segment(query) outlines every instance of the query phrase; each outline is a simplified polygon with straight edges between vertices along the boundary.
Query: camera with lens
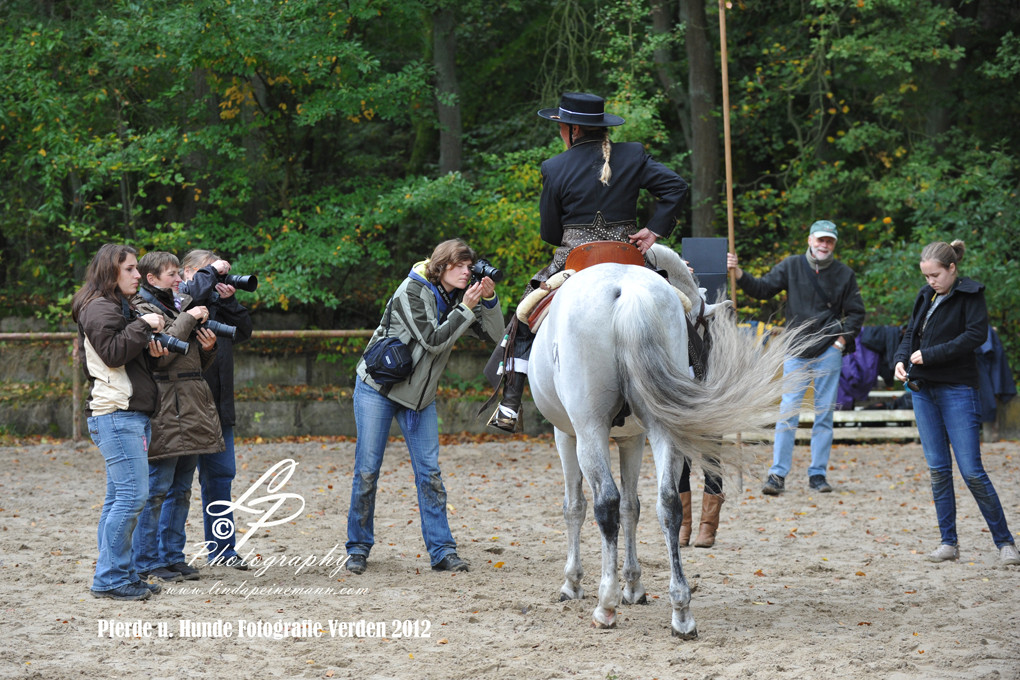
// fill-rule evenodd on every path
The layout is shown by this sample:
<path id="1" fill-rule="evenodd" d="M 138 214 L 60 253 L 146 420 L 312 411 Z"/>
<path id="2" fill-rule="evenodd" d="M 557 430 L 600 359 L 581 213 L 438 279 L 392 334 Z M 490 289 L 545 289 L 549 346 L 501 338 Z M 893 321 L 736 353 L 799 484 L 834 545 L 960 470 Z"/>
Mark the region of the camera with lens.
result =
<path id="1" fill-rule="evenodd" d="M 172 352 L 184 355 L 188 353 L 190 347 L 189 343 L 166 333 L 150 333 L 150 341 L 154 340 L 159 342 L 162 346 Z"/>
<path id="2" fill-rule="evenodd" d="M 913 392 L 918 392 L 926 386 L 926 382 L 923 378 L 915 377 L 911 377 L 910 372 L 911 374 L 910 368 L 914 368 L 912 363 L 907 371 L 905 383 L 906 388 Z"/>
<path id="3" fill-rule="evenodd" d="M 218 276 L 220 282 L 248 292 L 254 292 L 258 286 L 258 280 L 256 275 L 239 275 L 227 274 Z"/>
<path id="4" fill-rule="evenodd" d="M 504 277 L 503 272 L 494 266 L 486 259 L 480 258 L 472 264 L 470 269 L 471 275 L 471 282 L 474 283 L 480 282 L 483 278 L 488 277 L 495 283 L 502 281 Z"/>
<path id="5" fill-rule="evenodd" d="M 199 325 L 199 327 L 207 329 L 213 332 L 216 336 L 234 339 L 236 335 L 236 326 L 234 326 L 211 319 Z"/>

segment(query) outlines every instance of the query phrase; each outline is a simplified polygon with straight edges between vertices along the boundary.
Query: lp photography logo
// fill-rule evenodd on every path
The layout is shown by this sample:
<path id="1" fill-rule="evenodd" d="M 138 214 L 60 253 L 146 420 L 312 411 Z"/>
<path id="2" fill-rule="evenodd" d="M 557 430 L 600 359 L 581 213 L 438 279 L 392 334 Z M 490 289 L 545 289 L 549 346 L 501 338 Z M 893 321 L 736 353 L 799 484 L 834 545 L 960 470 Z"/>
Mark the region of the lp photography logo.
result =
<path id="1" fill-rule="evenodd" d="M 294 459 L 286 459 L 276 464 L 267 471 L 235 501 L 214 501 L 208 504 L 207 511 L 215 519 L 212 524 L 212 533 L 218 540 L 224 540 L 235 534 L 236 526 L 229 516 L 232 512 L 238 520 L 244 515 L 255 516 L 246 523 L 248 530 L 236 540 L 235 549 L 240 556 L 242 548 L 262 529 L 288 523 L 301 515 L 305 506 L 305 500 L 300 494 L 281 491 L 293 476 L 298 464 Z M 252 547 L 244 557 L 245 562 L 257 568 L 253 576 L 260 577 L 273 565 L 295 567 L 294 575 L 314 565 L 335 567 L 329 577 L 335 576 L 343 567 L 348 557 L 335 555 L 340 545 L 336 545 L 323 557 L 281 555 L 265 558 L 257 555 Z M 198 553 L 191 559 L 192 563 L 201 558 L 211 556 L 213 563 L 223 559 L 221 555 L 213 555 L 217 548 L 216 540 L 194 544 Z M 291 508 L 296 508 L 289 514 L 283 515 Z"/>

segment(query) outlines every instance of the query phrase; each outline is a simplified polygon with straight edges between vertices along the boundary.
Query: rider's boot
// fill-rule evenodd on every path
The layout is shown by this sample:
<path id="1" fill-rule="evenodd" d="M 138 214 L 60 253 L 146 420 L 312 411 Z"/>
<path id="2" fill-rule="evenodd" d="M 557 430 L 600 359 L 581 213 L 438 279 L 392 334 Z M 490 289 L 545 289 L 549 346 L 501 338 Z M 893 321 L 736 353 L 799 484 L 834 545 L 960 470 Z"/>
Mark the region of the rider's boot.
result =
<path id="1" fill-rule="evenodd" d="M 719 522 L 720 511 L 725 498 L 724 494 L 713 494 L 705 493 L 703 497 L 701 520 L 698 535 L 694 543 L 694 547 L 707 548 L 714 546 Z"/>
<path id="2" fill-rule="evenodd" d="M 522 403 L 522 398 L 525 381 L 525 375 L 517 372 L 509 372 L 505 375 L 503 396 L 501 401 L 487 423 L 490 426 L 512 433 L 517 430 Z"/>
<path id="3" fill-rule="evenodd" d="M 680 546 L 688 546 L 689 544 L 692 531 L 692 510 L 691 505 L 692 495 L 690 491 L 680 493 L 680 497 L 682 505 L 682 521 L 678 536 Z"/>

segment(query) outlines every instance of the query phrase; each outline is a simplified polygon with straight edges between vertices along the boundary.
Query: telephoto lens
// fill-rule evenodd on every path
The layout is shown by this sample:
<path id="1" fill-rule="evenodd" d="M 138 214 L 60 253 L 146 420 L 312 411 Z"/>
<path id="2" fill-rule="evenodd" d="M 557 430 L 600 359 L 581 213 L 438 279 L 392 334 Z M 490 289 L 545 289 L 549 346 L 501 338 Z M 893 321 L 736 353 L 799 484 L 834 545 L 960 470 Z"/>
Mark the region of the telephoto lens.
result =
<path id="1" fill-rule="evenodd" d="M 231 325 L 220 322 L 211 319 L 199 326 L 199 327 L 211 330 L 216 336 L 234 339 L 236 334 L 236 327 Z"/>
<path id="2" fill-rule="evenodd" d="M 222 282 L 232 286 L 237 289 L 249 292 L 254 292 L 258 286 L 258 280 L 256 275 L 235 275 L 229 274 L 221 277 Z"/>
<path id="3" fill-rule="evenodd" d="M 181 340 L 171 335 L 164 333 L 152 333 L 149 340 L 155 340 L 159 342 L 170 351 L 176 353 L 184 355 L 188 353 L 190 347 L 189 343 Z"/>

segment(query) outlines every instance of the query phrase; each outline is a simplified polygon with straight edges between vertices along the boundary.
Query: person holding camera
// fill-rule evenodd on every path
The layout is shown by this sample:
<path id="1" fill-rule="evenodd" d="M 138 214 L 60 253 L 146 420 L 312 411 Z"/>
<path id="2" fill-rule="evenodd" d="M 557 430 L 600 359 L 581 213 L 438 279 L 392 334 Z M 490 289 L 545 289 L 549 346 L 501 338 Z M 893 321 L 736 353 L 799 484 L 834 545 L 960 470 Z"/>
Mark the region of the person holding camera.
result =
<path id="1" fill-rule="evenodd" d="M 358 364 L 353 400 L 357 434 L 351 498 L 348 514 L 347 570 L 358 575 L 367 569 L 367 558 L 374 544 L 374 513 L 377 484 L 392 421 L 396 419 L 404 435 L 414 473 L 423 536 L 433 571 L 469 571 L 469 564 L 459 557 L 446 514 L 447 496 L 439 465 L 438 421 L 435 402 L 438 383 L 455 341 L 466 332 L 498 342 L 503 330 L 503 318 L 492 279 L 486 276 L 472 283 L 472 264 L 478 259 L 474 251 L 461 240 L 448 240 L 437 245 L 429 259 L 415 264 L 389 300 L 384 317 L 367 345 L 366 355 L 386 337 L 393 336 L 409 347 L 412 368 L 408 377 L 391 384 L 381 384 L 373 377 L 364 355 Z M 377 378 L 385 381 L 373 365 Z"/>
<path id="2" fill-rule="evenodd" d="M 1020 557 L 1006 522 L 1001 502 L 982 464 L 980 451 L 981 417 L 978 390 L 979 379 L 975 351 L 985 341 L 988 330 L 988 317 L 983 284 L 960 275 L 958 265 L 965 251 L 965 244 L 958 239 L 952 243 L 934 242 L 923 248 L 920 258 L 920 269 L 926 280 L 915 301 L 907 329 L 894 357 L 894 375 L 912 391 L 912 402 L 922 447 L 930 473 L 933 496 L 942 542 L 927 558 L 934 563 L 959 559 L 952 463 L 953 453 L 962 477 L 975 499 L 989 529 L 1002 565 L 1019 565 Z"/>
<path id="3" fill-rule="evenodd" d="M 542 240 L 556 247 L 552 262 L 532 278 L 521 300 L 565 267 L 566 259 L 572 248 L 596 241 L 608 240 L 634 244 L 644 255 L 657 239 L 669 236 L 676 223 L 676 217 L 688 192 L 688 185 L 678 174 L 651 158 L 639 142 L 610 142 L 608 129 L 626 122 L 621 117 L 605 113 L 605 100 L 597 95 L 585 93 L 564 93 L 558 107 L 540 110 L 538 116 L 559 123 L 559 134 L 566 147 L 564 152 L 542 163 L 541 169 L 543 188 L 540 200 L 540 232 Z M 529 357 L 534 336 L 527 324 L 513 317 L 507 330 L 507 356 L 501 369 L 503 389 L 502 399 L 488 421 L 489 426 L 512 433 L 517 429 Z M 637 227 L 637 202 L 642 189 L 649 191 L 656 199 L 654 212 L 643 228 Z"/>
<path id="4" fill-rule="evenodd" d="M 156 360 L 152 374 L 159 390 L 160 406 L 152 422 L 152 439 L 148 450 L 149 470 L 149 494 L 134 534 L 134 567 L 146 577 L 169 582 L 198 579 L 198 570 L 187 563 L 183 551 L 186 543 L 185 526 L 190 506 L 191 488 L 199 455 L 215 453 L 225 448 L 211 392 L 201 374 L 215 359 L 216 334 L 200 325 L 208 321 L 209 313 L 205 306 L 194 306 L 189 295 L 176 295 L 181 279 L 178 258 L 171 253 L 154 251 L 142 257 L 137 266 L 144 280 L 134 301 L 140 312 L 162 314 L 167 332 L 158 344 L 166 345 L 171 353 Z"/>
<path id="5" fill-rule="evenodd" d="M 215 516 L 209 514 L 209 505 L 214 502 L 230 502 L 232 482 L 236 473 L 234 441 L 234 427 L 235 423 L 233 346 L 251 338 L 253 326 L 249 311 L 240 304 L 235 294 L 238 288 L 226 282 L 231 267 L 230 263 L 209 250 L 194 250 L 186 254 L 182 262 L 184 282 L 179 287 L 180 292 L 190 295 L 194 304 L 207 305 L 211 321 L 227 324 L 234 331 L 220 334 L 216 346 L 216 358 L 204 374 L 215 401 L 224 443 L 224 450 L 199 457 L 198 468 L 203 510 L 204 532 L 209 564 L 229 566 L 241 570 L 247 570 L 248 566 L 236 552 L 235 524 L 232 512 Z M 216 527 L 227 527 L 228 531 L 217 530 Z"/>
<path id="6" fill-rule="evenodd" d="M 150 417 L 158 407 L 159 395 L 144 354 L 147 348 L 153 357 L 166 353 L 151 338 L 152 333 L 163 331 L 164 319 L 159 313 L 138 314 L 130 301 L 138 289 L 141 276 L 137 267 L 137 251 L 128 245 L 104 244 L 88 265 L 84 283 L 71 300 L 71 314 L 78 328 L 78 340 L 82 353 L 82 367 L 90 386 L 85 408 L 89 434 L 105 459 L 107 487 L 97 532 L 99 554 L 90 591 L 94 597 L 121 600 L 143 600 L 160 591 L 160 585 L 144 583 L 135 568 L 132 557 L 132 534 L 148 494 L 147 450 L 151 437 Z"/>

